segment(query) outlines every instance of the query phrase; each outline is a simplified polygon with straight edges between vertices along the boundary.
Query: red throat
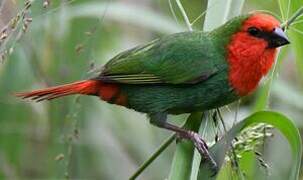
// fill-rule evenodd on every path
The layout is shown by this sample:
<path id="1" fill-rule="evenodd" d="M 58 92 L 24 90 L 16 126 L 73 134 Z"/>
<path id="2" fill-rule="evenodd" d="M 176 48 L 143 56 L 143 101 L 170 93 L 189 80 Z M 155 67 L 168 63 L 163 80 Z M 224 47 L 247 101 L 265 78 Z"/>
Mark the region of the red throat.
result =
<path id="1" fill-rule="evenodd" d="M 272 66 L 273 65 L 276 53 L 276 49 L 271 49 L 267 48 L 268 44 L 264 39 L 257 38 L 250 36 L 247 32 L 247 28 L 252 25 L 256 26 L 263 29 L 269 29 L 278 26 L 279 22 L 272 17 L 268 15 L 254 15 L 244 22 L 241 30 L 232 36 L 231 41 L 227 47 L 228 51 L 227 57 L 229 65 L 229 81 L 231 85 L 235 91 L 238 95 L 243 96 L 248 94 L 255 90 L 258 85 L 261 78 L 267 74 Z M 261 21 L 259 17 L 263 18 L 269 16 L 270 18 L 267 22 Z"/>

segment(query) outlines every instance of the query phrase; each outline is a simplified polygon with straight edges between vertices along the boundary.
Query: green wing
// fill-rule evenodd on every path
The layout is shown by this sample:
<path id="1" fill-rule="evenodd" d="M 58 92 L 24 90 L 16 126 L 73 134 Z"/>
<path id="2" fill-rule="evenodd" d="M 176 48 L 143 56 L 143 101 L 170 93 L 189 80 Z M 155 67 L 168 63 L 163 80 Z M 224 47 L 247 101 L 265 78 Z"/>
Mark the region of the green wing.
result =
<path id="1" fill-rule="evenodd" d="M 142 46 L 139 46 L 119 54 L 108 62 L 105 66 L 101 74 L 97 79 L 101 79 L 110 82 L 115 82 L 131 84 L 166 83 L 174 84 L 195 83 L 206 79 L 218 71 L 218 68 L 224 58 L 222 54 L 218 54 L 216 49 L 213 44 L 211 39 L 204 33 L 200 32 L 184 32 L 167 36 L 163 38 L 155 40 Z"/>

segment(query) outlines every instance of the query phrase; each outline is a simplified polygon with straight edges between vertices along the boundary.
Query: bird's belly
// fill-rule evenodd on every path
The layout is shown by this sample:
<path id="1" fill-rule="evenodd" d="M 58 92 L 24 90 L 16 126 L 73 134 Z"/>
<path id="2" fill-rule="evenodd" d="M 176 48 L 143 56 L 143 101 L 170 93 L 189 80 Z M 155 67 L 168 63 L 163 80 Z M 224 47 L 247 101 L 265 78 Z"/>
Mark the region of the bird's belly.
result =
<path id="1" fill-rule="evenodd" d="M 196 84 L 176 85 L 124 85 L 122 88 L 123 93 L 127 94 L 128 104 L 128 108 L 130 108 L 140 112 L 150 113 L 155 112 L 167 112 L 173 114 L 187 113 L 197 111 L 202 111 L 219 107 L 223 106 L 232 102 L 239 98 L 233 91 L 228 82 L 227 76 L 224 75 L 227 73 L 222 73 L 217 75 L 216 75 L 205 81 Z"/>

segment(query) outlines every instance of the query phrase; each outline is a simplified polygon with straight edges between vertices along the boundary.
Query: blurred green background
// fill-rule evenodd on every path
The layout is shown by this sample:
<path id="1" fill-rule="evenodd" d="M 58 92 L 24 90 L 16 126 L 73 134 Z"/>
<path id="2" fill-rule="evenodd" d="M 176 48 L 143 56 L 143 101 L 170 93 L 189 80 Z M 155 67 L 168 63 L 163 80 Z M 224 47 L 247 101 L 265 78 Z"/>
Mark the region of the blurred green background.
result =
<path id="1" fill-rule="evenodd" d="M 95 69 L 101 66 L 116 54 L 138 44 L 147 42 L 163 35 L 187 30 L 179 12 L 173 2 L 173 8 L 176 9 L 178 21 L 174 19 L 167 0 L 61 0 L 51 0 L 49 7 L 43 8 L 43 0 L 36 0 L 31 3 L 31 7 L 26 12 L 27 24 L 26 32 L 21 31 L 24 24 L 21 18 L 15 31 L 8 33 L 7 41 L 0 46 L 0 55 L 5 56 L 1 62 L 0 69 L 0 179 L 60 179 L 64 178 L 81 179 L 127 179 L 138 167 L 161 143 L 171 133 L 150 125 L 145 115 L 122 108 L 107 104 L 94 97 L 78 97 L 72 96 L 49 102 L 33 103 L 15 98 L 11 93 L 65 83 L 93 76 Z M 292 119 L 297 126 L 303 133 L 303 122 L 301 118 L 303 114 L 303 65 L 303 59 L 298 59 L 291 47 L 283 48 L 277 67 L 277 73 L 271 86 L 270 99 L 266 98 L 268 85 L 262 87 L 255 93 L 242 101 L 238 114 L 239 120 L 255 111 L 265 108 L 280 111 Z M 264 158 L 269 166 L 268 171 L 271 179 L 287 179 L 290 166 L 290 150 L 286 140 L 278 133 L 274 133 L 274 137 L 267 140 L 265 144 Z M 138 179 L 165 179 L 169 172 L 175 145 L 171 145 Z M 1 0 L 0 29 L 4 28 L 7 23 L 25 8 L 24 1 L 12 0 Z M 269 10 L 281 16 L 277 0 L 247 0 L 244 6 L 244 12 L 249 12 L 253 10 Z M 182 3 L 192 21 L 206 9 L 207 0 L 187 0 Z M 234 118 L 235 105 L 230 105 L 231 112 L 224 110 L 224 120 L 231 123 Z M 188 116 L 169 116 L 179 124 Z M 197 31 L 202 29 L 203 17 L 193 26 Z M 296 51 L 303 51 L 303 40 L 300 45 L 296 44 Z M 269 78 L 265 78 L 262 84 L 271 84 Z M 297 35 L 303 37 L 303 32 L 296 30 Z"/>

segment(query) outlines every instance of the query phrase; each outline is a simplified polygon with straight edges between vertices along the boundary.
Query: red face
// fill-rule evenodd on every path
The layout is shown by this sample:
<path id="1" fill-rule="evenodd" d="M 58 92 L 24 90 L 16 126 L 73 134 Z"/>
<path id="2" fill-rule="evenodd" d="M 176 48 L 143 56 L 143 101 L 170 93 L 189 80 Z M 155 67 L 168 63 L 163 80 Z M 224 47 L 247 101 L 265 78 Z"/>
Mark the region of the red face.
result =
<path id="1" fill-rule="evenodd" d="M 231 41 L 228 46 L 228 57 L 227 57 L 229 65 L 229 81 L 234 90 L 238 95 L 242 96 L 246 95 L 255 90 L 259 82 L 263 76 L 267 74 L 271 67 L 274 61 L 276 53 L 276 48 L 285 45 L 289 43 L 288 39 L 281 28 L 278 20 L 267 14 L 257 13 L 251 15 L 243 24 L 240 31 L 233 35 Z"/>
<path id="2" fill-rule="evenodd" d="M 251 15 L 244 23 L 241 29 L 241 31 L 245 33 L 246 35 L 251 37 L 253 39 L 261 41 L 266 41 L 268 44 L 268 48 L 276 48 L 284 45 L 289 44 L 289 42 L 285 34 L 281 28 L 280 27 L 280 22 L 272 16 L 267 14 L 257 13 L 252 15 Z"/>

